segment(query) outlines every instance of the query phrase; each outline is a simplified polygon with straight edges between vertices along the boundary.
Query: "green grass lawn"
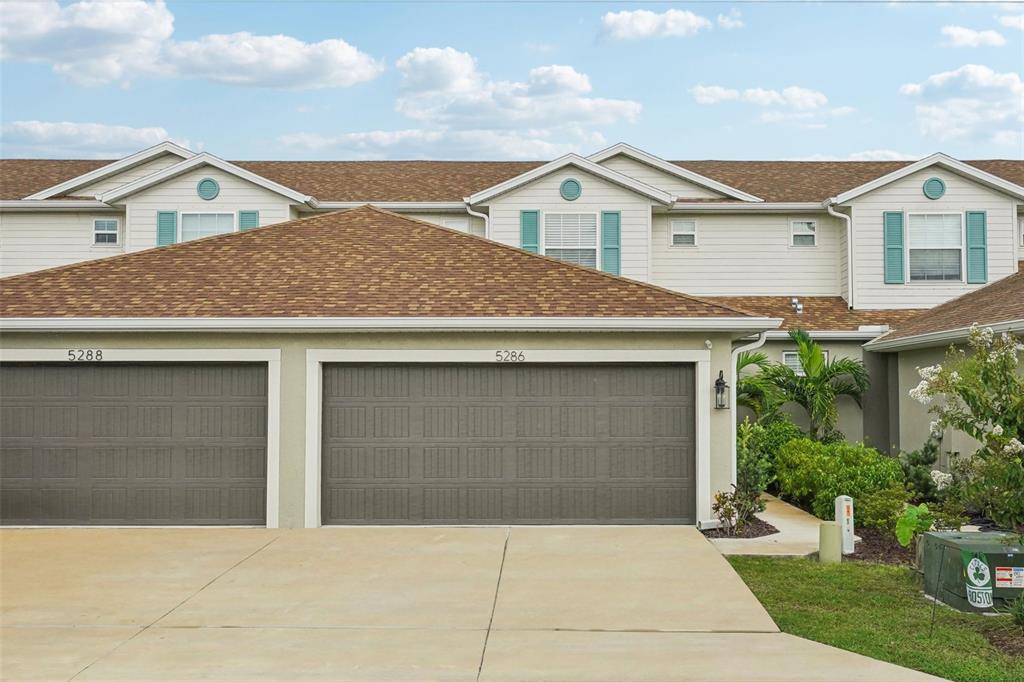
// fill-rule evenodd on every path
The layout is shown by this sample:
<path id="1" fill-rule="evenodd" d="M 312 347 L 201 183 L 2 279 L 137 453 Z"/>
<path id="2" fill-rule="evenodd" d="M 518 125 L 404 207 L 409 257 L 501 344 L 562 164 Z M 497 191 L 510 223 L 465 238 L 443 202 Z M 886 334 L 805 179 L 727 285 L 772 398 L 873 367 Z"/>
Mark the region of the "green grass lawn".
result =
<path id="1" fill-rule="evenodd" d="M 932 604 L 922 597 L 915 577 L 908 568 L 851 561 L 836 565 L 824 565 L 812 560 L 747 557 L 729 557 L 730 562 L 784 632 L 957 681 L 983 682 L 1024 680 L 1024 658 L 1007 656 L 993 648 L 983 634 L 986 629 L 1008 627 L 1009 619 L 960 613 L 941 606 L 937 609 L 933 637 L 928 636 Z"/>

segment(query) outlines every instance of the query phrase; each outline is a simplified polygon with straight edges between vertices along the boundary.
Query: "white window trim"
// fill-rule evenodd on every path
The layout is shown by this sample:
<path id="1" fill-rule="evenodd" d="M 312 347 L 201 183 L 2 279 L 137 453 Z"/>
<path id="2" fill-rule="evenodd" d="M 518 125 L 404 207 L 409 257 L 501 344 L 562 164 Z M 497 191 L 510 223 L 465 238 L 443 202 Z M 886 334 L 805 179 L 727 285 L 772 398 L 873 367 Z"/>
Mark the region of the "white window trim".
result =
<path id="1" fill-rule="evenodd" d="M 277 349 L 264 349 L 242 348 L 235 349 L 173 348 L 148 349 L 126 348 L 114 348 L 101 345 L 96 347 L 103 351 L 104 361 L 95 364 L 118 362 L 177 362 L 192 363 L 215 362 L 254 362 L 265 363 L 267 370 L 267 453 L 266 479 L 266 528 L 279 528 L 281 389 L 281 351 Z M 67 362 L 69 348 L 58 348 L 4 349 L 0 352 L 0 362 Z"/>
<path id="2" fill-rule="evenodd" d="M 596 263 L 595 270 L 603 270 L 602 251 L 601 247 L 602 241 L 601 211 L 571 211 L 561 210 L 551 211 L 539 210 L 539 216 L 540 223 L 539 228 L 539 242 L 538 246 L 540 254 L 546 255 L 546 217 L 548 213 L 555 214 L 590 215 L 595 215 L 596 235 L 596 241 L 595 246 L 596 256 L 595 261 Z M 620 218 L 620 240 L 622 231 L 621 218 Z"/>
<path id="3" fill-rule="evenodd" d="M 310 528 L 321 527 L 321 520 L 322 380 L 324 363 L 366 362 L 385 363 L 453 363 L 496 364 L 494 349 L 468 350 L 445 350 L 307 349 L 306 353 L 305 452 L 305 527 Z M 715 523 L 711 508 L 711 424 L 713 385 L 711 375 L 711 352 L 707 350 L 655 350 L 615 349 L 582 351 L 576 350 L 526 349 L 530 363 L 580 363 L 583 357 L 585 363 L 626 362 L 653 363 L 694 363 L 696 372 L 696 519 L 698 525 Z"/>
<path id="4" fill-rule="evenodd" d="M 699 242 L 698 234 L 699 228 L 698 221 L 695 219 L 681 218 L 669 219 L 669 246 L 673 248 L 693 248 L 697 246 Z M 674 241 L 675 231 L 674 224 L 688 222 L 693 224 L 693 230 L 694 244 L 676 244 Z M 682 234 L 691 234 L 689 233 L 679 233 Z"/>
<path id="5" fill-rule="evenodd" d="M 1019 246 L 1024 248 L 1024 217 L 1018 217 Z"/>
<path id="6" fill-rule="evenodd" d="M 818 219 L 789 219 L 790 233 L 790 240 L 789 247 L 794 248 L 804 249 L 807 248 L 817 248 L 819 244 L 817 240 L 819 224 Z M 795 225 L 798 223 L 812 223 L 815 229 L 812 233 L 814 244 L 798 244 L 794 242 L 797 235 L 795 231 Z M 807 233 L 800 233 L 800 236 L 807 236 Z"/>
<path id="7" fill-rule="evenodd" d="M 120 219 L 116 217 L 93 217 L 92 224 L 91 247 L 101 249 L 118 248 L 122 248 L 122 227 Z M 96 242 L 96 223 L 100 221 L 114 221 L 117 227 L 114 233 L 116 236 L 116 241 L 112 243 L 100 243 Z M 109 234 L 109 232 L 102 232 L 105 234 Z"/>
<path id="8" fill-rule="evenodd" d="M 966 240 L 966 211 L 908 211 L 906 214 L 904 267 L 906 275 L 905 283 L 914 286 L 931 286 L 966 282 L 966 257 L 967 253 Z M 910 219 L 911 215 L 960 215 L 961 243 L 960 247 L 961 255 L 960 280 L 947 279 L 943 280 L 912 280 L 910 268 L 910 253 L 912 249 L 910 241 Z"/>
<path id="9" fill-rule="evenodd" d="M 183 230 L 184 216 L 189 215 L 226 215 L 231 216 L 232 226 L 231 232 L 238 232 L 238 222 L 235 212 L 217 211 L 182 211 L 178 213 L 177 226 L 176 243 L 180 243 L 184 240 L 182 238 Z"/>
<path id="10" fill-rule="evenodd" d="M 796 356 L 798 360 L 799 351 L 795 350 L 782 351 L 782 361 L 784 365 L 789 366 L 787 362 L 787 357 L 792 356 Z M 823 354 L 826 364 L 829 360 L 829 351 L 823 349 Z M 806 376 L 802 371 L 798 371 L 794 369 L 798 376 Z"/>

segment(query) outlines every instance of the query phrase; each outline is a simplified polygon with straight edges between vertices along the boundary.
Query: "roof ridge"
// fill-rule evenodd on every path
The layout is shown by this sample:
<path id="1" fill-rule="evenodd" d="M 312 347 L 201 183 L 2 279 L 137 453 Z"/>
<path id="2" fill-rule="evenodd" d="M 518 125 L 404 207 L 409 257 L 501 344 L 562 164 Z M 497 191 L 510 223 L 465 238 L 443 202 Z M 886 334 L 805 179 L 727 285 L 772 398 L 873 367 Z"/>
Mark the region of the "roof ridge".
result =
<path id="1" fill-rule="evenodd" d="M 453 229 L 416 218 L 407 216 L 383 209 L 368 203 L 348 210 L 358 210 L 367 208 L 385 215 L 397 217 L 404 220 L 483 242 L 489 245 L 512 251 L 529 257 L 538 258 L 557 265 L 582 271 L 593 275 L 597 275 L 618 282 L 624 281 L 628 283 L 687 300 L 700 303 L 746 316 L 762 317 L 747 311 L 703 298 L 672 290 L 652 284 L 605 272 L 597 269 L 562 261 L 546 255 L 535 253 L 497 241 Z"/>

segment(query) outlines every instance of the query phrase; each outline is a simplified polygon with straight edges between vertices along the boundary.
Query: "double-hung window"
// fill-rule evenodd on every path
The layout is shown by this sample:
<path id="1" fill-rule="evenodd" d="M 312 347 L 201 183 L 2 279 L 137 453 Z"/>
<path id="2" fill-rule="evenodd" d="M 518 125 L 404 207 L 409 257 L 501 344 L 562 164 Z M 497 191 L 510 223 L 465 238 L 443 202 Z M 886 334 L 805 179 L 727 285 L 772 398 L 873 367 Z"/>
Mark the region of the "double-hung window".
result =
<path id="1" fill-rule="evenodd" d="M 544 254 L 568 262 L 594 268 L 598 267 L 598 240 L 597 213 L 544 213 Z"/>
<path id="2" fill-rule="evenodd" d="M 119 240 L 119 228 L 117 219 L 95 219 L 93 225 L 93 240 L 94 245 L 103 246 L 110 246 L 117 245 Z"/>
<path id="3" fill-rule="evenodd" d="M 672 220 L 670 223 L 670 246 L 696 246 L 696 221 L 692 220 Z"/>
<path id="4" fill-rule="evenodd" d="M 791 222 L 791 246 L 816 246 L 816 231 L 817 223 L 813 220 L 795 220 Z"/>
<path id="5" fill-rule="evenodd" d="M 234 231 L 234 213 L 181 213 L 181 236 L 180 241 L 185 241 L 232 232 Z"/>
<path id="6" fill-rule="evenodd" d="M 910 281 L 962 281 L 963 243 L 962 215 L 957 213 L 947 214 L 918 214 L 910 213 L 908 217 L 908 268 Z"/>
<path id="7" fill-rule="evenodd" d="M 783 359 L 783 364 L 789 368 L 798 376 L 804 376 L 805 374 L 804 370 L 801 364 L 798 351 L 783 351 L 782 355 Z M 829 362 L 829 353 L 826 349 L 823 353 L 825 363 Z"/>

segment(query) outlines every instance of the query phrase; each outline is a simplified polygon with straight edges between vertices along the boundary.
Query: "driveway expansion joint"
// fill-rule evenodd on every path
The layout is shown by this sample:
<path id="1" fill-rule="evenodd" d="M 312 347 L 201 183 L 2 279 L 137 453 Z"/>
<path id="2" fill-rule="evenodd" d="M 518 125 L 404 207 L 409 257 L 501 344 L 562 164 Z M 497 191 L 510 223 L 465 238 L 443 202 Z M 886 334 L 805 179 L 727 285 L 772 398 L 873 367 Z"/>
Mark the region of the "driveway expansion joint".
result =
<path id="1" fill-rule="evenodd" d="M 479 682 L 481 677 L 489 638 L 492 629 L 501 583 L 512 528 L 507 526 L 503 550 L 497 578 L 490 616 L 482 648 L 479 666 L 477 672 L 476 681 Z"/>

